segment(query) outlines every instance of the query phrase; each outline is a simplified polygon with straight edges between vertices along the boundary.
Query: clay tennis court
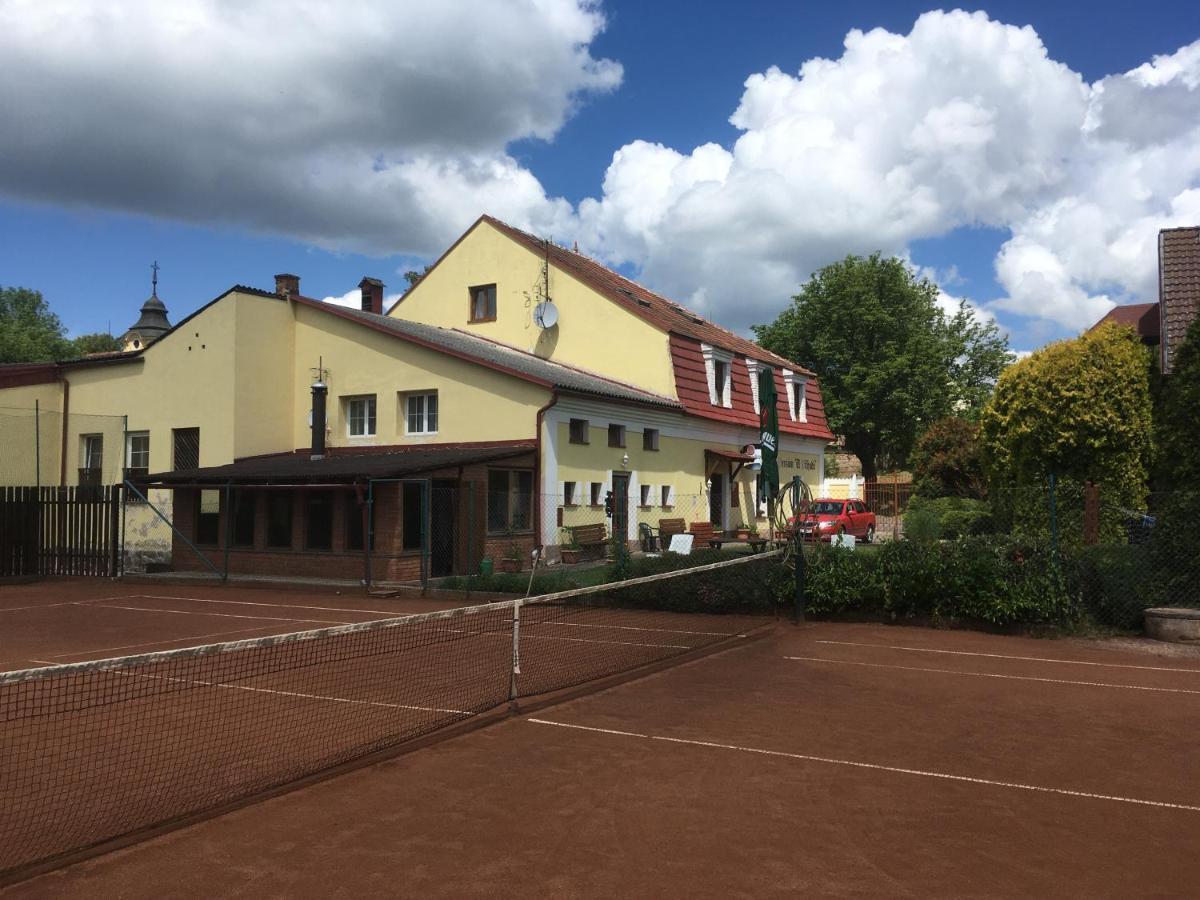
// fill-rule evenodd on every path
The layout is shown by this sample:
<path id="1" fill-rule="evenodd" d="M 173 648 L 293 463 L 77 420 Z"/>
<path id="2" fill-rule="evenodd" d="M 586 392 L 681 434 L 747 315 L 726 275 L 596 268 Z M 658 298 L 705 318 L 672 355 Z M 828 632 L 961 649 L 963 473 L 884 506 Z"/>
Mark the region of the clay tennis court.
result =
<path id="1" fill-rule="evenodd" d="M 712 896 L 780 894 L 926 896 L 1158 896 L 1191 894 L 1200 875 L 1200 770 L 1195 764 L 1195 726 L 1200 703 L 1200 659 L 1164 657 L 1080 641 L 1052 641 L 911 628 L 819 623 L 775 628 L 767 637 L 575 700 L 539 710 L 13 886 L 5 896 L 328 896 L 401 895 Z"/>

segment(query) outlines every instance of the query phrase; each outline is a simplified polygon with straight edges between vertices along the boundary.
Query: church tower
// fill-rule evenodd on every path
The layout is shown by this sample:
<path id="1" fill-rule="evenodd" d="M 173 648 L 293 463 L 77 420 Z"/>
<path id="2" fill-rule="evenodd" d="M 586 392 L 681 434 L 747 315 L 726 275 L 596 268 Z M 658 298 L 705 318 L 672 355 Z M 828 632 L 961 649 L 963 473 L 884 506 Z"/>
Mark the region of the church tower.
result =
<path id="1" fill-rule="evenodd" d="M 122 337 L 124 351 L 134 351 L 143 349 L 171 329 L 171 325 L 167 317 L 167 308 L 157 295 L 157 274 L 159 267 L 156 260 L 152 266 L 152 294 L 142 305 L 140 318 Z"/>

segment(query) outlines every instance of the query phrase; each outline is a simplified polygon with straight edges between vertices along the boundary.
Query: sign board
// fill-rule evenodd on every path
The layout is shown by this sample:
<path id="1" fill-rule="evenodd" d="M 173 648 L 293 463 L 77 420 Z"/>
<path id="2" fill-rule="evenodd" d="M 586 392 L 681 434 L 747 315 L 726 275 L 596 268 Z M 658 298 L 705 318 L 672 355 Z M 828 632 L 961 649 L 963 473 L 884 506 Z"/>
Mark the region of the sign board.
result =
<path id="1" fill-rule="evenodd" d="M 693 544 L 694 536 L 690 534 L 675 534 L 671 536 L 671 541 L 668 550 L 671 552 L 683 555 L 689 555 L 692 550 Z"/>
<path id="2" fill-rule="evenodd" d="M 844 533 L 831 536 L 831 545 L 837 547 L 843 547 L 847 549 L 853 550 L 855 546 L 856 540 L 853 535 Z"/>

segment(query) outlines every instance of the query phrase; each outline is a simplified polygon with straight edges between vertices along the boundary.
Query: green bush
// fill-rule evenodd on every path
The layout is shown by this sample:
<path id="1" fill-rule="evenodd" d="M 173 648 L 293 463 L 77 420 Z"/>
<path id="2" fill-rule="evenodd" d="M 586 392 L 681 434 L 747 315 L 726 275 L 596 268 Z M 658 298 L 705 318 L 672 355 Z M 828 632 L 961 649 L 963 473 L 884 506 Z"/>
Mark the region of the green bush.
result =
<path id="1" fill-rule="evenodd" d="M 999 625 L 1028 624 L 1068 624 L 1078 613 L 1078 586 L 1070 568 L 1056 563 L 1050 552 L 1038 547 L 1013 547 L 1006 541 L 992 537 L 977 536 L 942 542 L 890 541 L 871 553 L 840 548 L 814 547 L 808 567 L 806 591 L 809 610 L 815 615 L 860 612 L 895 619 L 965 619 Z M 779 603 L 791 604 L 790 587 L 784 584 Z"/>
<path id="2" fill-rule="evenodd" d="M 738 613 L 772 613 L 777 597 L 784 595 L 786 577 L 777 557 L 763 557 L 741 565 L 690 574 L 642 585 L 623 587 L 614 582 L 611 591 L 604 594 L 605 601 L 640 607 L 680 612 Z M 633 558 L 630 563 L 629 578 L 636 578 L 660 573 L 680 571 L 724 560 L 744 558 L 744 554 L 727 553 L 713 550 L 699 550 L 687 555 L 667 553 L 657 557 Z"/>
<path id="3" fill-rule="evenodd" d="M 904 521 L 905 536 L 913 541 L 922 542 L 943 538 L 953 540 L 961 537 L 991 533 L 994 529 L 991 508 L 987 502 L 975 499 L 956 497 L 943 497 L 928 499 L 918 496 L 911 499 L 907 508 Z"/>
<path id="4" fill-rule="evenodd" d="M 1083 547 L 1076 558 L 1083 608 L 1087 615 L 1098 624 L 1119 629 L 1141 629 L 1143 609 L 1163 604 L 1168 584 L 1153 564 L 1152 549 L 1145 545 L 1098 546 Z"/>

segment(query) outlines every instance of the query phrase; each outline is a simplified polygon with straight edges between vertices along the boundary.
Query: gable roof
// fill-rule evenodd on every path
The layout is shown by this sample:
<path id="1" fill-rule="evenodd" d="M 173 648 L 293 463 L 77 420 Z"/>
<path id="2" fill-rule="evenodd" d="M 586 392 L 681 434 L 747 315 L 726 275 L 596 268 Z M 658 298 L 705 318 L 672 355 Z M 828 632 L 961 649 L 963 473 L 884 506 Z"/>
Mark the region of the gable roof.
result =
<path id="1" fill-rule="evenodd" d="M 1105 324 L 1112 323 L 1131 328 L 1146 342 L 1158 343 L 1160 328 L 1158 303 L 1141 303 L 1117 306 L 1110 310 L 1088 330 L 1093 331 Z"/>
<path id="2" fill-rule="evenodd" d="M 1162 229 L 1159 234 L 1159 267 L 1162 370 L 1165 374 L 1171 372 L 1171 360 L 1175 351 L 1185 340 L 1188 328 L 1200 312 L 1200 225 L 1182 228 Z"/>
<path id="3" fill-rule="evenodd" d="M 815 374 L 796 363 L 768 351 L 756 343 L 719 326 L 687 308 L 656 293 L 579 252 L 570 250 L 509 225 L 485 213 L 429 268 L 434 268 L 481 224 L 486 223 L 539 257 L 547 257 L 552 265 L 633 314 L 668 333 L 679 334 L 738 354 L 809 375 Z M 417 285 L 413 285 L 387 312 L 394 310 Z"/>
<path id="4" fill-rule="evenodd" d="M 445 328 L 345 307 L 335 306 L 315 299 L 291 295 L 291 301 L 356 323 L 407 341 L 552 389 L 678 410 L 682 407 L 676 400 L 656 394 L 561 363 L 543 359 L 534 355 L 461 330 Z"/>

